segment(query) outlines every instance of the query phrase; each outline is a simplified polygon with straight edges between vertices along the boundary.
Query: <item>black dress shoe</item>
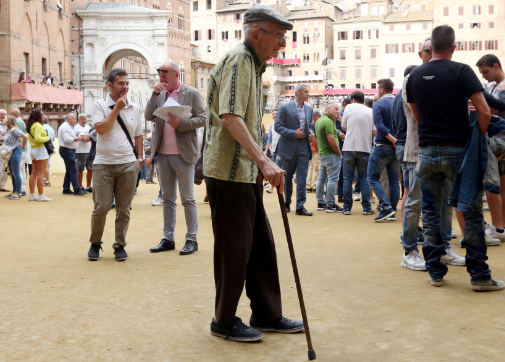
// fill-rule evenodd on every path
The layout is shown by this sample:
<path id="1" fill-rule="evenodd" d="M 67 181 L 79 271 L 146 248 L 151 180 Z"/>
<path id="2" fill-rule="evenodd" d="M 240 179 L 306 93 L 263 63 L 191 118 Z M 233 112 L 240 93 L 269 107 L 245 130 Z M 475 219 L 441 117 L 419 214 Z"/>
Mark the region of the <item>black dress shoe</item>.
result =
<path id="1" fill-rule="evenodd" d="M 70 190 L 63 190 L 62 194 L 69 195 L 74 195 L 74 192 L 69 189 Z"/>
<path id="2" fill-rule="evenodd" d="M 301 209 L 297 209 L 296 211 L 296 215 L 307 216 L 312 216 L 313 214 L 312 212 L 308 212 L 303 206 Z"/>
<path id="3" fill-rule="evenodd" d="M 290 211 L 290 205 L 286 205 L 286 212 L 289 213 Z"/>
<path id="4" fill-rule="evenodd" d="M 250 321 L 250 326 L 255 329 L 259 331 L 264 331 L 284 333 L 295 333 L 299 332 L 304 331 L 304 326 L 303 322 L 289 319 L 284 317 L 273 321 L 265 322 L 256 320 L 254 316 L 251 316 Z"/>
<path id="5" fill-rule="evenodd" d="M 170 250 L 175 250 L 175 241 L 173 241 L 166 239 L 162 239 L 159 245 L 149 250 L 154 253 L 162 252 Z"/>
<path id="6" fill-rule="evenodd" d="M 187 255 L 192 254 L 198 250 L 198 243 L 195 241 L 187 240 L 185 246 L 181 249 L 180 254 L 181 255 Z"/>

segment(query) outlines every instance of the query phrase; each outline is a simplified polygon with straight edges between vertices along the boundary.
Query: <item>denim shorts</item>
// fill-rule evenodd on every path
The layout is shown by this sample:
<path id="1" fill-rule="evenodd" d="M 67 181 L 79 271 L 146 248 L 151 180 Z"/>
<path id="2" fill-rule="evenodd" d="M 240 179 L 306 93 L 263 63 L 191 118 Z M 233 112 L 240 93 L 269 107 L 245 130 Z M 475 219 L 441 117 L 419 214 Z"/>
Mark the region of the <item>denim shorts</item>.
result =
<path id="1" fill-rule="evenodd" d="M 49 156 L 45 147 L 46 146 L 41 146 L 43 147 L 33 148 L 30 151 L 30 153 L 31 159 L 37 161 L 48 159 L 49 159 Z"/>

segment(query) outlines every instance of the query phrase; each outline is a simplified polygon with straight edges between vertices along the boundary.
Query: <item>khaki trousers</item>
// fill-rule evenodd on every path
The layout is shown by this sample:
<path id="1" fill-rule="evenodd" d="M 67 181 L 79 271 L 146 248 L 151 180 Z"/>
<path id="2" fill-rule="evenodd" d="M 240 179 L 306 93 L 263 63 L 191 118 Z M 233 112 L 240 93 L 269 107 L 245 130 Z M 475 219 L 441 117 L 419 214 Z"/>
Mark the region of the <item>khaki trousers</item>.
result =
<path id="1" fill-rule="evenodd" d="M 113 196 L 114 194 L 116 206 L 115 233 L 114 249 L 117 245 L 126 246 L 126 236 L 130 220 L 130 208 L 136 185 L 139 169 L 137 162 L 134 162 L 125 164 L 115 165 L 93 164 L 93 193 L 94 207 L 91 220 L 91 231 L 90 242 L 96 244 L 101 244 L 107 214 L 111 209 Z"/>
<path id="2" fill-rule="evenodd" d="M 318 152 L 312 152 L 312 158 L 309 163 L 307 182 L 306 186 L 307 188 L 311 188 L 315 190 L 316 188 L 317 181 L 319 177 L 320 159 Z"/>

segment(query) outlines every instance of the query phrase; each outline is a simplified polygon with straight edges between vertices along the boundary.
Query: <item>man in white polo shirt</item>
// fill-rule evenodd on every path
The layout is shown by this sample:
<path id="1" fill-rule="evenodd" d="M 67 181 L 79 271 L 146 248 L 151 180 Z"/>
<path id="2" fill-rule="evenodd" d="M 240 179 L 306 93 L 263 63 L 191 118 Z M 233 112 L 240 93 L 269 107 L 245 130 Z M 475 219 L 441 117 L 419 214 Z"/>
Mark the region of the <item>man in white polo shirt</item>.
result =
<path id="1" fill-rule="evenodd" d="M 344 215 L 350 215 L 353 202 L 352 189 L 352 183 L 355 171 L 357 170 L 356 180 L 361 181 L 360 189 L 362 194 L 362 198 L 363 215 L 369 215 L 374 213 L 369 200 L 370 193 L 367 173 L 368 163 L 371 151 L 372 143 L 372 139 L 376 134 L 376 127 L 373 121 L 372 109 L 364 105 L 364 94 L 360 91 L 356 91 L 351 94 L 351 104 L 347 105 L 343 114 L 342 129 L 346 131 L 345 143 L 343 147 L 343 163 L 344 181 L 343 185 L 344 201 Z"/>
<path id="2" fill-rule="evenodd" d="M 130 208 L 142 163 L 143 149 L 142 124 L 139 110 L 137 106 L 126 98 L 129 88 L 129 80 L 127 72 L 122 69 L 112 69 L 107 76 L 109 92 L 105 99 L 96 100 L 93 105 L 92 116 L 93 125 L 98 135 L 95 157 L 93 167 L 93 192 L 94 208 L 92 213 L 90 241 L 91 245 L 88 255 L 88 260 L 98 260 L 102 242 L 102 238 L 107 214 L 111 208 L 114 194 L 116 209 L 114 252 L 117 261 L 127 260 L 128 256 L 124 248 L 126 244 L 126 236 L 130 219 Z M 124 129 L 121 125 L 122 121 Z"/>
<path id="3" fill-rule="evenodd" d="M 77 179 L 76 150 L 79 144 L 79 141 L 84 141 L 89 142 L 89 135 L 83 135 L 77 136 L 73 128 L 76 122 L 75 116 L 72 112 L 64 116 L 65 121 L 60 126 L 58 130 L 59 153 L 64 161 L 66 171 L 63 184 L 63 194 L 68 194 L 80 196 L 89 193 L 84 189 L 83 189 Z M 70 183 L 73 187 L 73 191 L 70 190 Z"/>
<path id="4" fill-rule="evenodd" d="M 92 173 L 93 161 L 90 156 L 90 152 L 92 144 L 92 142 L 80 141 L 78 147 L 76 151 L 77 173 L 78 182 L 83 186 L 83 177 L 84 169 L 88 170 L 86 178 L 87 187 L 86 189 L 88 192 L 92 192 Z M 85 114 L 81 113 L 78 118 L 78 122 L 73 129 L 78 136 L 83 135 L 89 135 L 91 127 L 87 123 L 87 118 Z"/>

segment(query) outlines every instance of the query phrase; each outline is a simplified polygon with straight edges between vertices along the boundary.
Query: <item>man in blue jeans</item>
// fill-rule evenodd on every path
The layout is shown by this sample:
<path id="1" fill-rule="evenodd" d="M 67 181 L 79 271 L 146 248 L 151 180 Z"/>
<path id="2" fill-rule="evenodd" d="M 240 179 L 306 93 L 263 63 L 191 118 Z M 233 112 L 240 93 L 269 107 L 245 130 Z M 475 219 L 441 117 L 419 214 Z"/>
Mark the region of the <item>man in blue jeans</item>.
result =
<path id="1" fill-rule="evenodd" d="M 362 198 L 363 215 L 370 215 L 376 212 L 370 208 L 371 206 L 369 197 L 370 193 L 367 175 L 367 170 L 372 144 L 372 140 L 375 136 L 377 131 L 373 121 L 372 110 L 364 105 L 364 94 L 360 91 L 356 91 L 351 94 L 351 103 L 346 108 L 343 116 L 342 125 L 342 129 L 346 131 L 346 142 L 342 148 L 343 152 L 343 163 L 344 181 L 343 185 L 344 203 L 344 215 L 350 215 L 353 202 L 352 182 L 354 177 L 355 171 L 357 169 L 355 190 L 360 190 L 362 193 Z"/>
<path id="2" fill-rule="evenodd" d="M 81 196 L 89 193 L 79 184 L 77 176 L 76 151 L 80 141 L 89 142 L 89 135 L 84 134 L 79 136 L 76 135 L 73 128 L 76 122 L 76 117 L 72 112 L 64 116 L 65 121 L 60 126 L 58 130 L 59 153 L 64 161 L 66 169 L 63 186 L 63 194 L 71 194 Z M 73 191 L 69 189 L 71 183 L 73 187 Z"/>
<path id="3" fill-rule="evenodd" d="M 468 65 L 451 61 L 456 46 L 454 29 L 446 25 L 433 28 L 431 39 L 432 57 L 430 61 L 413 70 L 407 82 L 407 100 L 411 107 L 414 118 L 418 123 L 419 145 L 419 160 L 416 167 L 417 176 L 421 186 L 424 237 L 423 252 L 426 262 L 426 267 L 430 275 L 429 280 L 432 285 L 438 287 L 442 286 L 448 270 L 447 265 L 440 258 L 446 253 L 441 229 L 441 217 L 444 189 L 447 180 L 452 183 L 456 175 L 460 163 L 465 153 L 465 147 L 470 138 L 471 129 L 468 111 L 468 100 L 471 100 L 478 113 L 478 125 L 481 133 L 485 136 L 490 120 L 490 111 L 484 98 L 482 85 L 472 69 Z M 482 190 L 467 211 L 462 212 L 465 219 L 465 235 L 461 245 L 467 249 L 466 260 L 467 269 L 471 276 L 471 288 L 476 291 L 486 291 L 501 290 L 505 288 L 505 283 L 493 280 L 487 262 L 487 247 L 485 239 L 482 205 Z M 471 184 L 462 184 L 462 189 L 472 187 L 477 190 L 482 187 L 477 182 Z"/>
<path id="4" fill-rule="evenodd" d="M 335 126 L 335 121 L 338 116 L 338 107 L 336 103 L 331 103 L 326 108 L 326 113 L 321 116 L 316 123 L 316 130 L 320 161 L 320 171 L 318 180 L 316 186 L 317 210 L 322 211 L 326 209 L 327 213 L 341 212 L 344 210 L 335 203 L 335 189 L 338 179 L 341 167 L 342 159 L 342 154 L 339 147 L 339 143 L 337 135 L 338 132 Z M 324 197 L 324 186 L 326 182 L 326 201 Z"/>
<path id="5" fill-rule="evenodd" d="M 335 127 L 337 128 L 339 139 L 340 137 L 339 143 L 339 147 L 342 152 L 345 142 L 345 130 L 342 129 L 342 121 L 344 112 L 347 106 L 352 103 L 350 97 L 345 97 L 342 102 L 342 109 L 340 109 L 339 114 L 335 122 Z M 344 180 L 343 161 L 341 167 L 339 174 L 337 188 L 338 202 L 344 202 L 344 185 L 343 187 Z M 357 189 L 355 192 L 359 193 L 359 188 L 357 185 L 356 188 Z M 355 201 L 359 201 L 359 199 L 355 198 Z"/>
<path id="6" fill-rule="evenodd" d="M 379 199 L 380 213 L 374 220 L 378 222 L 385 220 L 390 221 L 395 221 L 396 209 L 400 195 L 399 178 L 399 165 L 397 160 L 395 151 L 396 143 L 396 136 L 392 130 L 391 105 L 394 98 L 393 92 L 394 84 L 390 79 L 380 79 L 378 82 L 378 93 L 379 99 L 373 105 L 373 120 L 377 130 L 376 141 L 376 146 L 372 151 L 369 161 L 368 168 L 368 179 L 373 190 Z M 380 181 L 380 176 L 385 167 L 386 169 L 389 182 L 390 200 L 388 200 L 387 194 Z"/>

